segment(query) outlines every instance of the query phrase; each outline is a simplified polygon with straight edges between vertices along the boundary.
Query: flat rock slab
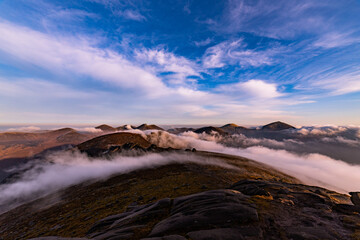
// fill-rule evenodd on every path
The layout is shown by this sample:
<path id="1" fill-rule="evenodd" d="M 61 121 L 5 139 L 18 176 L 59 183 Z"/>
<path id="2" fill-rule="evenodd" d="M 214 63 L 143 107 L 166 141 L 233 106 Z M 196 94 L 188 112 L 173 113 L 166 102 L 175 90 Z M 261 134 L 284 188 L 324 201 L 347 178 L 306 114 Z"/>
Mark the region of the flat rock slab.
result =
<path id="1" fill-rule="evenodd" d="M 128 212 L 117 215 L 110 216 L 97 222 L 88 232 L 88 237 L 93 238 L 99 240 L 124 239 L 128 239 L 132 238 L 135 232 L 142 228 L 146 228 L 146 224 L 154 219 L 161 218 L 167 215 L 170 207 L 171 201 L 168 197 L 151 204 L 139 206 L 133 208 Z"/>
<path id="2" fill-rule="evenodd" d="M 155 225 L 149 236 L 160 236 L 171 233 L 182 232 L 187 232 L 204 229 L 228 227 L 234 225 L 240 225 L 258 221 L 258 216 L 254 205 L 248 202 L 248 197 L 238 191 L 230 190 L 213 190 L 187 196 L 176 198 L 171 209 L 170 216 Z"/>
<path id="3" fill-rule="evenodd" d="M 248 201 L 249 197 L 237 191 L 223 189 L 204 192 L 177 198 L 173 200 L 167 199 L 163 199 L 151 204 L 133 207 L 126 212 L 116 215 L 110 216 L 96 223 L 88 232 L 88 237 L 99 240 L 122 239 L 131 239 L 136 231 L 146 228 L 146 223 L 153 221 L 157 221 L 147 239 L 158 240 L 180 240 L 187 239 L 177 234 L 182 231 L 184 236 L 188 232 L 193 232 L 215 228 L 230 228 L 235 225 L 238 226 L 246 226 L 258 222 L 258 215 L 254 205 Z M 248 229 L 244 228 L 245 236 Z M 242 229 L 236 229 L 238 233 Z M 218 236 L 221 231 L 217 231 Z"/>

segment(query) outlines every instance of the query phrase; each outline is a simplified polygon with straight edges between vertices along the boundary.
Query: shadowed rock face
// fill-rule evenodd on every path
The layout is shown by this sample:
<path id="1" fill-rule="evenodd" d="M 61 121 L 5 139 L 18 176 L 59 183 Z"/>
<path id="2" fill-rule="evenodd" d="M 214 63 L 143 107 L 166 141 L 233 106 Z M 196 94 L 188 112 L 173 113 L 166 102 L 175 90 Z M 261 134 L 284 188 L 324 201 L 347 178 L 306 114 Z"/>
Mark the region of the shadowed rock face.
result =
<path id="1" fill-rule="evenodd" d="M 10 174 L 4 171 L 0 170 L 0 183 Z"/>
<path id="2" fill-rule="evenodd" d="M 278 121 L 276 122 L 274 122 L 266 125 L 262 127 L 262 130 L 268 130 L 277 131 L 289 129 L 294 129 L 296 128 L 288 124 Z"/>
<path id="3" fill-rule="evenodd" d="M 357 206 L 360 206 L 360 192 L 350 192 L 351 198 L 352 203 Z"/>

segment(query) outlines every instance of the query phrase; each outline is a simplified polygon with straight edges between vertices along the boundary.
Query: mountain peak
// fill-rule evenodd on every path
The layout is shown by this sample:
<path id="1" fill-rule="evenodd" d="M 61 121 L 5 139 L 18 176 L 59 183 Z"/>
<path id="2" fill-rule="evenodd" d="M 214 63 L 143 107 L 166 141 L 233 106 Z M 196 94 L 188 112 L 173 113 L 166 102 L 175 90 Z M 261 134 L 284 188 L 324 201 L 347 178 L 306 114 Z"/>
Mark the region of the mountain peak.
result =
<path id="1" fill-rule="evenodd" d="M 238 125 L 233 123 L 228 123 L 230 124 L 226 124 L 223 126 L 219 128 L 235 127 L 240 127 Z"/>
<path id="2" fill-rule="evenodd" d="M 116 131 L 116 129 L 108 125 L 104 124 L 98 126 L 94 128 L 99 129 L 100 129 L 100 130 L 109 132 L 110 131 Z"/>
<path id="3" fill-rule="evenodd" d="M 277 131 L 289 129 L 295 129 L 295 127 L 288 124 L 280 121 L 275 121 L 277 122 L 273 122 L 269 124 L 263 126 L 262 129 L 263 130 L 272 130 Z"/>
<path id="4" fill-rule="evenodd" d="M 158 126 L 153 124 L 149 125 L 145 123 L 137 127 L 137 129 L 142 130 L 165 130 L 163 129 L 162 128 Z"/>
<path id="5" fill-rule="evenodd" d="M 194 132 L 200 134 L 205 132 L 207 134 L 212 134 L 214 132 L 219 133 L 217 134 L 223 135 L 228 134 L 225 131 L 220 128 L 211 126 L 207 126 L 209 127 L 203 127 L 195 130 Z"/>

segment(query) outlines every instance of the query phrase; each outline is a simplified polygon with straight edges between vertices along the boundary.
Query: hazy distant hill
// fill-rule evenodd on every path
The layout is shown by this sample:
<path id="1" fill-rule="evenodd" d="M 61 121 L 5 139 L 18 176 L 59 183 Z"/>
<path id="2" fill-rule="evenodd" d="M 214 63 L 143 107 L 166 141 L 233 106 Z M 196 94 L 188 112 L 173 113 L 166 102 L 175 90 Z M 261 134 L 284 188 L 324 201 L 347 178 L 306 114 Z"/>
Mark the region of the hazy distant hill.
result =
<path id="1" fill-rule="evenodd" d="M 42 151 L 49 148 L 66 144 L 78 144 L 92 138 L 99 134 L 89 133 L 81 133 L 71 128 L 62 128 L 62 129 L 47 131 L 32 133 L 14 132 L 10 132 L 0 133 L 0 159 L 9 158 L 14 158 L 29 157 Z"/>

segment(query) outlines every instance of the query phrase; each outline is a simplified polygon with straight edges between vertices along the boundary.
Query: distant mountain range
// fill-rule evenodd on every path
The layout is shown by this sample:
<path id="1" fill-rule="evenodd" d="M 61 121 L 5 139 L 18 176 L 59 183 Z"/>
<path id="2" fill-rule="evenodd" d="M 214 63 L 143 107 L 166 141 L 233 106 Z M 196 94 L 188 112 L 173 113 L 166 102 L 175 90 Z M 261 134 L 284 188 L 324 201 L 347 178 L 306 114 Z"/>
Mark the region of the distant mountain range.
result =
<path id="1" fill-rule="evenodd" d="M 56 130 L 44 131 L 31 133 L 27 132 L 8 132 L 0 133 L 0 159 L 11 158 L 17 158 L 28 157 L 38 153 L 48 148 L 69 144 L 78 144 L 94 137 L 113 132 L 134 129 L 138 129 L 143 131 L 148 130 L 157 130 L 166 131 L 162 128 L 153 124 L 150 125 L 146 124 L 142 124 L 138 126 L 126 125 L 115 127 L 104 124 L 94 128 L 102 131 L 96 132 L 90 132 L 80 131 L 70 128 L 63 128 Z M 258 131 L 258 130 L 250 129 L 231 123 L 220 127 L 207 126 L 196 129 L 192 128 L 177 128 L 166 130 L 170 133 L 177 134 L 188 131 L 192 131 L 196 133 L 217 134 L 222 135 L 240 133 Z M 275 122 L 264 126 L 260 129 L 263 131 L 280 131 L 290 129 L 294 129 L 294 127 L 285 123 L 279 122 Z"/>

